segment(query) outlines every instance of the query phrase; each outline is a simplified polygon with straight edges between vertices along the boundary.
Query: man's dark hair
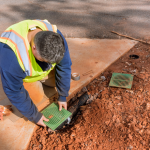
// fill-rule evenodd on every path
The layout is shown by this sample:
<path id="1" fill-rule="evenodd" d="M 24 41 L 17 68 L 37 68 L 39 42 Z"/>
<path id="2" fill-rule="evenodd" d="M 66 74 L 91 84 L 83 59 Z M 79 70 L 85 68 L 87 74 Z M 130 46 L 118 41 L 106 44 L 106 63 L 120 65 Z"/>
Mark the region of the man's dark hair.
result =
<path id="1" fill-rule="evenodd" d="M 57 64 L 61 61 L 64 56 L 65 50 L 64 42 L 62 36 L 60 34 L 50 31 L 41 31 L 37 33 L 34 38 L 34 42 L 37 50 L 40 56 L 49 63 L 57 63 Z"/>

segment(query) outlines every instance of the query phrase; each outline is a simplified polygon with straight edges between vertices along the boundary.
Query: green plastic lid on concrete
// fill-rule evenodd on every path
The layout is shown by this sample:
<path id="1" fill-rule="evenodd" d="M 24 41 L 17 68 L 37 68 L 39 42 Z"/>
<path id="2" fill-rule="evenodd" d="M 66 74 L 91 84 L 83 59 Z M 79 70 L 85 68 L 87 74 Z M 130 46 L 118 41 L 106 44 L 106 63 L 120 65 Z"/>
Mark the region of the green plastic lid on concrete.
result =
<path id="1" fill-rule="evenodd" d="M 117 73 L 113 73 L 110 81 L 109 86 L 111 86 L 125 88 L 131 89 L 133 80 L 133 75 L 129 74 Z"/>
<path id="2" fill-rule="evenodd" d="M 61 109 L 63 110 L 59 111 L 59 106 L 57 104 L 53 103 L 52 104 L 43 110 L 42 113 L 45 117 L 49 119 L 49 120 L 48 122 L 44 121 L 44 122 L 47 126 L 53 130 L 54 130 L 66 120 L 71 114 L 71 113 L 63 108 Z"/>

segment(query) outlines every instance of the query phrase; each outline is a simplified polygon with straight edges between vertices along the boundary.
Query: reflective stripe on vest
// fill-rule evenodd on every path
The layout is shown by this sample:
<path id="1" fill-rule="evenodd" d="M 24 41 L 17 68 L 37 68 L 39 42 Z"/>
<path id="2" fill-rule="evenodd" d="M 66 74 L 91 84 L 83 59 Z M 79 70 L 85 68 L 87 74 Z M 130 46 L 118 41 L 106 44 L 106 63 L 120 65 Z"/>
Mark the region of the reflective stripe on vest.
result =
<path id="1" fill-rule="evenodd" d="M 18 44 L 16 45 L 17 47 L 17 52 L 20 57 L 21 60 L 24 65 L 25 70 L 24 70 L 27 76 L 32 76 L 32 68 L 31 63 L 28 52 L 24 39 L 24 38 L 17 34 L 15 31 L 11 30 L 10 31 L 6 31 L 3 33 L 2 33 L 1 37 L 4 38 L 2 37 L 9 38 L 15 45 L 16 43 L 14 42 L 18 41 Z"/>
<path id="2" fill-rule="evenodd" d="M 47 29 L 47 30 L 52 31 L 53 31 L 52 25 L 48 23 L 45 21 L 38 19 L 37 20 L 37 21 L 41 21 L 45 26 Z"/>
<path id="3" fill-rule="evenodd" d="M 55 32 L 57 32 L 57 28 L 56 25 L 51 25 L 47 20 L 43 20 L 37 19 L 34 21 L 39 21 L 43 23 L 47 30 Z"/>

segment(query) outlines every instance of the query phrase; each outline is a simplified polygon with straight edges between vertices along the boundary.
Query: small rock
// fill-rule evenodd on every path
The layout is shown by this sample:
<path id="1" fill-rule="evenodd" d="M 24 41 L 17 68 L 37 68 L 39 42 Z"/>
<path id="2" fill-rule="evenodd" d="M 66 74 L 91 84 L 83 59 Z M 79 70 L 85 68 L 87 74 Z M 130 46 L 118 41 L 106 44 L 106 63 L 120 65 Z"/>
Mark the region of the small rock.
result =
<path id="1" fill-rule="evenodd" d="M 115 114 L 112 119 L 113 119 L 113 123 L 116 119 L 117 117 Z"/>
<path id="2" fill-rule="evenodd" d="M 75 136 L 75 133 L 72 133 L 71 136 Z"/>
<path id="3" fill-rule="evenodd" d="M 132 150 L 133 149 L 133 145 L 132 147 L 131 145 L 127 147 L 127 149 Z"/>
<path id="4" fill-rule="evenodd" d="M 131 64 L 132 63 L 126 62 L 126 64 L 130 66 Z"/>
<path id="5" fill-rule="evenodd" d="M 101 76 L 102 81 L 105 81 L 106 77 L 105 79 L 105 76 Z"/>
<path id="6" fill-rule="evenodd" d="M 119 103 L 116 105 L 120 105 L 119 106 L 123 104 Z"/>
<path id="7" fill-rule="evenodd" d="M 137 132 L 139 132 L 139 128 L 135 127 L 134 126 L 134 130 Z"/>
<path id="8" fill-rule="evenodd" d="M 132 94 L 135 93 L 131 90 L 126 90 L 126 92 L 128 92 Z"/>
<path id="9" fill-rule="evenodd" d="M 39 148 L 42 148 L 42 145 L 40 143 Z"/>
<path id="10" fill-rule="evenodd" d="M 137 118 L 133 117 L 133 123 L 136 124 L 136 119 Z"/>
<path id="11" fill-rule="evenodd" d="M 130 71 L 132 73 L 136 73 L 137 70 L 135 69 Z"/>
<path id="12" fill-rule="evenodd" d="M 114 98 L 118 99 L 119 101 L 121 98 L 121 96 L 115 96 Z"/>
<path id="13" fill-rule="evenodd" d="M 116 120 L 117 125 L 118 124 L 120 123 L 120 119 L 118 117 Z"/>
<path id="14" fill-rule="evenodd" d="M 142 122 L 140 122 L 138 126 L 141 130 L 142 127 Z"/>
<path id="15" fill-rule="evenodd" d="M 141 74 L 145 74 L 145 71 L 143 70 L 139 73 Z"/>
<path id="16" fill-rule="evenodd" d="M 90 95 L 92 96 L 87 100 L 86 104 L 90 104 L 94 99 L 94 96 Z"/>
<path id="17" fill-rule="evenodd" d="M 142 144 L 145 145 L 147 143 L 143 140 L 142 139 Z"/>
<path id="18" fill-rule="evenodd" d="M 143 129 L 139 131 L 139 135 L 140 133 L 142 136 L 143 132 Z"/>
<path id="19" fill-rule="evenodd" d="M 95 100 L 97 98 L 98 94 L 97 92 L 96 94 L 95 94 L 93 99 Z"/>
<path id="20" fill-rule="evenodd" d="M 32 148 L 37 147 L 35 146 L 37 145 L 33 144 Z"/>
<path id="21" fill-rule="evenodd" d="M 131 141 L 132 139 L 132 135 L 130 133 L 128 136 Z"/>
<path id="22" fill-rule="evenodd" d="M 145 126 L 147 125 L 147 121 L 146 120 L 142 122 L 142 125 Z"/>
<path id="23" fill-rule="evenodd" d="M 149 136 L 150 134 L 150 130 L 148 129 L 147 128 L 146 132 Z"/>
<path id="24" fill-rule="evenodd" d="M 111 121 L 105 121 L 105 124 L 108 126 L 110 122 Z"/>
<path id="25" fill-rule="evenodd" d="M 150 103 L 147 103 L 147 108 L 146 106 L 147 110 L 150 110 Z"/>

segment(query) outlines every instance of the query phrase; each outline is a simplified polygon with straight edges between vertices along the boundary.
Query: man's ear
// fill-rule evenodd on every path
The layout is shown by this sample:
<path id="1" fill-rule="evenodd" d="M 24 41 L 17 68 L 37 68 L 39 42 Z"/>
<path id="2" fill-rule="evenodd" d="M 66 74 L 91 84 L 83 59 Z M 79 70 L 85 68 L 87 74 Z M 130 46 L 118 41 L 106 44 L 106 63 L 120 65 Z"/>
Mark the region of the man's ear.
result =
<path id="1" fill-rule="evenodd" d="M 35 56 L 37 52 L 36 51 L 36 46 L 34 45 L 32 45 L 32 52 L 34 56 Z"/>
<path id="2" fill-rule="evenodd" d="M 32 51 L 35 55 L 36 51 L 36 46 L 34 44 L 32 47 Z"/>
<path id="3" fill-rule="evenodd" d="M 36 48 L 36 46 L 34 45 L 32 47 L 34 51 Z"/>

